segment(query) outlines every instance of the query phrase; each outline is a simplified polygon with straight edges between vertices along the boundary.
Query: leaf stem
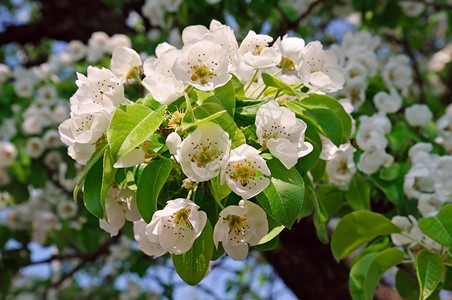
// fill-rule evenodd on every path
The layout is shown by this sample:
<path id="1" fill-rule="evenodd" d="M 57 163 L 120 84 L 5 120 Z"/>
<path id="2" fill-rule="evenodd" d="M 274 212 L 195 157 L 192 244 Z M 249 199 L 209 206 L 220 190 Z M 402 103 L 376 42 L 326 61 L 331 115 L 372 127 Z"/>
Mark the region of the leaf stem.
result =
<path id="1" fill-rule="evenodd" d="M 250 87 L 251 85 L 255 80 L 257 76 L 257 74 L 259 70 L 260 69 L 256 69 L 256 70 L 252 78 L 249 83 L 244 92 L 246 93 Z"/>
<path id="2" fill-rule="evenodd" d="M 417 239 L 407 234 L 402 232 L 403 233 L 398 233 L 401 235 L 407 238 L 412 240 L 417 243 L 423 247 L 427 249 L 430 249 L 430 247 L 425 244 Z"/>

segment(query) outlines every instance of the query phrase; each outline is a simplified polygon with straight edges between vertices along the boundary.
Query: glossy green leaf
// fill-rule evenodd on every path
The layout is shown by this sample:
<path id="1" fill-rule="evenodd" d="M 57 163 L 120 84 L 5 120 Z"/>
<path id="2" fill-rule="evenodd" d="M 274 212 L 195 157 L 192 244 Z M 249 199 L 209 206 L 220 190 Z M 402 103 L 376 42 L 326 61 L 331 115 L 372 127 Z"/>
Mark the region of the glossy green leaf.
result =
<path id="1" fill-rule="evenodd" d="M 195 285 L 201 281 L 206 275 L 212 256 L 214 247 L 213 236 L 213 228 L 208 220 L 201 234 L 195 241 L 191 249 L 188 251 L 180 255 L 172 255 L 172 260 L 175 267 L 176 271 L 182 279 L 185 282 L 190 285 Z"/>
<path id="2" fill-rule="evenodd" d="M 283 81 L 268 73 L 262 73 L 262 79 L 265 84 L 265 85 L 278 88 L 288 95 L 295 96 L 299 98 L 300 99 L 304 98 L 306 96 L 304 94 L 298 91 L 297 91 L 289 85 Z"/>
<path id="3" fill-rule="evenodd" d="M 408 273 L 405 269 L 399 269 L 396 274 L 395 280 L 396 280 L 395 284 L 397 291 L 403 300 L 419 300 L 419 287 L 414 270 L 412 274 Z"/>
<path id="4" fill-rule="evenodd" d="M 398 176 L 400 168 L 400 164 L 398 163 L 394 163 L 389 166 L 390 167 L 384 168 L 382 168 L 379 174 L 379 177 L 384 180 L 389 181 L 393 180 Z"/>
<path id="5" fill-rule="evenodd" d="M 295 168 L 289 170 L 276 159 L 271 159 L 267 164 L 271 172 L 271 181 L 268 187 L 262 192 L 256 196 L 257 199 L 266 212 L 273 218 L 281 224 L 290 228 L 295 221 L 303 205 L 304 193 L 304 183 L 302 178 Z"/>
<path id="6" fill-rule="evenodd" d="M 171 161 L 166 159 L 161 160 L 153 160 L 144 168 L 138 181 L 136 198 L 138 210 L 145 221 L 149 223 L 151 220 L 154 213 L 157 209 L 157 202 L 159 194 L 171 171 L 172 167 Z"/>
<path id="7" fill-rule="evenodd" d="M 314 216 L 314 220 L 316 225 L 319 225 L 325 223 L 328 219 L 328 214 L 320 200 L 318 199 L 316 191 L 315 191 L 310 179 L 309 176 L 305 175 L 304 178 L 306 194 L 306 199 L 309 199 L 312 203 L 315 209 Z"/>
<path id="8" fill-rule="evenodd" d="M 350 117 L 339 102 L 337 100 L 325 95 L 313 94 L 309 94 L 309 96 L 301 101 L 297 101 L 287 102 L 286 105 L 291 108 L 294 112 L 302 117 L 305 116 L 305 117 L 315 121 L 319 127 L 321 133 L 332 141 L 337 146 L 347 142 L 350 137 L 352 126 L 352 122 Z M 330 117 L 332 119 L 322 119 Z M 340 125 L 337 124 L 339 120 Z"/>
<path id="9" fill-rule="evenodd" d="M 89 171 L 87 172 L 84 183 L 83 199 L 86 207 L 92 214 L 100 219 L 102 219 L 104 215 L 104 212 L 101 200 L 102 181 L 103 169 L 103 159 L 98 159 L 91 167 Z"/>
<path id="10" fill-rule="evenodd" d="M 274 227 L 274 228 L 269 232 L 260 240 L 258 244 L 264 244 L 270 241 L 275 238 L 275 237 L 279 235 L 279 233 L 286 227 L 282 225 Z"/>
<path id="11" fill-rule="evenodd" d="M 214 97 L 215 97 L 220 101 L 227 112 L 231 117 L 234 117 L 235 111 L 236 100 L 234 87 L 232 79 L 228 83 L 222 86 L 217 88 L 213 91 L 214 93 Z"/>
<path id="12" fill-rule="evenodd" d="M 442 207 L 436 216 L 429 217 L 420 219 L 418 222 L 419 227 L 422 231 L 424 233 L 434 240 L 440 244 L 450 248 L 452 248 L 452 204 L 447 204 Z"/>
<path id="13" fill-rule="evenodd" d="M 146 106 L 139 104 L 131 104 L 116 109 L 107 132 L 107 139 L 112 152 L 112 156 L 115 162 L 119 160 L 132 150 L 138 146 L 143 142 L 159 127 L 163 120 L 165 115 L 166 106 L 163 106 L 154 111 Z"/>
<path id="14" fill-rule="evenodd" d="M 99 159 L 102 158 L 107 148 L 108 144 L 105 142 L 101 142 L 86 164 L 85 166 L 78 182 L 74 189 L 73 194 L 73 198 L 76 203 L 77 201 L 77 196 L 80 189 L 87 175 L 90 170 Z"/>
<path id="15" fill-rule="evenodd" d="M 425 300 L 433 293 L 440 282 L 442 277 L 444 266 L 442 259 L 437 254 L 424 249 L 419 252 L 416 259 L 416 272 L 419 284 L 420 290 L 420 295 L 419 299 Z"/>
<path id="16" fill-rule="evenodd" d="M 360 259 L 351 269 L 349 283 L 350 292 L 353 299 L 360 300 L 372 300 L 379 281 L 386 270 L 393 266 L 398 264 L 403 260 L 404 252 L 395 248 L 392 248 L 381 251 L 383 252 L 376 252 L 368 254 Z"/>
<path id="17" fill-rule="evenodd" d="M 357 171 L 350 182 L 346 197 L 349 204 L 354 210 L 370 210 L 370 186 L 368 180 Z"/>
<path id="18" fill-rule="evenodd" d="M 384 216 L 380 214 L 367 211 L 357 211 L 349 214 L 343 217 L 337 226 L 333 234 L 331 242 L 331 247 L 333 255 L 336 260 L 342 259 L 355 250 L 378 236 L 394 233 L 400 233 L 401 229 Z"/>
<path id="19" fill-rule="evenodd" d="M 109 147 L 107 147 L 103 158 L 102 178 L 101 193 L 101 201 L 103 209 L 105 210 L 105 201 L 107 194 L 108 191 L 110 187 L 114 182 L 117 169 L 113 167 L 114 163 L 112 155 Z"/>

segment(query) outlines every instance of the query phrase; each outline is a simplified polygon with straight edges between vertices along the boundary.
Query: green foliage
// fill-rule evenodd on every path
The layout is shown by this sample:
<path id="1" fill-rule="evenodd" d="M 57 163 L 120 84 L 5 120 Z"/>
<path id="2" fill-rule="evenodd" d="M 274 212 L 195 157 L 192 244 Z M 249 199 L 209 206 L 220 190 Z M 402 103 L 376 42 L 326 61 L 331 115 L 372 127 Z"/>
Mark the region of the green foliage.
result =
<path id="1" fill-rule="evenodd" d="M 349 214 L 342 218 L 333 234 L 331 242 L 331 247 L 333 255 L 336 260 L 342 259 L 356 249 L 372 240 L 378 236 L 394 233 L 399 233 L 402 229 L 391 223 L 389 219 L 380 214 L 367 211 L 358 211 Z"/>
<path id="2" fill-rule="evenodd" d="M 299 173 L 293 168 L 288 170 L 276 159 L 266 162 L 272 174 L 271 181 L 268 187 L 261 193 L 256 196 L 257 199 L 267 213 L 269 215 L 281 224 L 289 228 L 293 225 L 303 205 L 304 193 L 304 185 L 303 180 Z"/>
<path id="3" fill-rule="evenodd" d="M 436 216 L 429 217 L 420 219 L 418 223 L 421 230 L 428 236 L 440 244 L 452 249 L 452 204 L 448 204 L 443 206 Z"/>
<path id="4" fill-rule="evenodd" d="M 163 159 L 161 160 L 154 160 L 147 165 L 142 172 L 137 184 L 137 191 L 136 198 L 138 210 L 145 221 L 149 223 L 154 213 L 157 209 L 157 202 L 160 192 L 170 173 L 172 168 L 171 160 Z"/>
<path id="5" fill-rule="evenodd" d="M 424 249 L 418 253 L 416 260 L 416 272 L 419 284 L 420 292 L 420 299 L 425 300 L 433 293 L 440 282 L 442 277 L 444 265 L 441 257 L 434 253 Z"/>
<path id="6" fill-rule="evenodd" d="M 353 299 L 372 300 L 376 289 L 378 282 L 382 276 L 389 268 L 398 264 L 403 260 L 404 254 L 402 250 L 391 248 L 378 253 L 379 252 L 370 253 L 363 257 L 356 263 L 352 266 L 350 273 L 350 278 L 349 282 L 350 290 Z"/>
<path id="7" fill-rule="evenodd" d="M 187 284 L 195 285 L 201 281 L 206 275 L 212 256 L 214 247 L 213 238 L 213 229 L 208 220 L 200 236 L 195 241 L 191 249 L 184 253 L 179 255 L 172 254 L 173 263 L 178 274 Z"/>

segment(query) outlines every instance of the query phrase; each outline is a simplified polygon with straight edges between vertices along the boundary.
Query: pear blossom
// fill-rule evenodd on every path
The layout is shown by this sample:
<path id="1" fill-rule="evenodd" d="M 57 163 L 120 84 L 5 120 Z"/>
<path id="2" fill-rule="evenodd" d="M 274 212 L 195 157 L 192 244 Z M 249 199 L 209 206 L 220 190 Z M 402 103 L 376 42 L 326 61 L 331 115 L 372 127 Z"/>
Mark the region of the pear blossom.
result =
<path id="1" fill-rule="evenodd" d="M 403 216 L 394 216 L 391 220 L 391 222 L 402 229 L 402 232 L 412 237 L 417 240 L 421 241 L 424 235 L 418 226 L 416 218 L 411 215 L 407 217 Z M 414 245 L 418 244 L 416 242 L 409 238 L 400 234 L 391 234 L 391 239 L 396 246 L 400 246 L 409 244 Z"/>
<path id="2" fill-rule="evenodd" d="M 115 49 L 119 47 L 126 48 L 131 48 L 131 41 L 129 37 L 127 35 L 123 34 L 113 34 L 108 40 L 106 46 L 107 52 L 111 54 L 113 53 Z"/>
<path id="3" fill-rule="evenodd" d="M 45 149 L 45 145 L 43 140 L 41 138 L 37 137 L 32 137 L 27 140 L 26 149 L 27 154 L 32 158 L 37 158 L 41 156 Z"/>
<path id="4" fill-rule="evenodd" d="M 378 92 L 375 96 L 374 95 L 373 101 L 378 110 L 388 113 L 394 113 L 399 110 L 402 105 L 402 99 L 398 93 L 395 88 L 390 88 L 390 93 L 388 94 L 387 92 L 383 91 Z"/>
<path id="5" fill-rule="evenodd" d="M 158 242 L 157 238 L 153 236 L 150 237 L 156 239 L 151 242 L 146 234 L 146 227 L 148 224 L 142 219 L 133 222 L 133 226 L 134 236 L 135 239 L 138 243 L 137 248 L 147 255 L 155 258 L 160 256 L 168 252 L 162 248 Z"/>
<path id="6" fill-rule="evenodd" d="M 433 115 L 431 111 L 427 105 L 423 104 L 415 104 L 405 109 L 405 118 L 409 125 L 414 126 L 424 126 L 428 124 L 428 123 L 432 121 Z"/>
<path id="7" fill-rule="evenodd" d="M 199 206 L 187 199 L 180 198 L 167 201 L 167 204 L 163 210 L 159 210 L 155 212 L 150 223 L 146 227 L 146 234 L 150 242 L 158 242 L 163 250 L 167 251 L 172 254 L 181 254 L 189 250 L 192 246 L 195 240 L 201 233 L 207 221 L 207 216 L 205 212 L 198 210 Z"/>
<path id="8" fill-rule="evenodd" d="M 228 54 L 224 48 L 217 44 L 209 40 L 201 40 L 194 43 L 185 44 L 181 51 L 172 68 L 173 73 L 177 79 L 187 84 L 191 84 L 198 89 L 205 91 L 210 91 L 227 83 L 232 77 L 228 72 L 229 64 Z"/>
<path id="9" fill-rule="evenodd" d="M 205 39 L 209 40 L 223 47 L 228 54 L 229 62 L 229 71 L 233 71 L 234 67 L 234 64 L 237 60 L 238 43 L 233 30 L 228 26 L 222 24 L 216 20 L 212 20 L 208 30 L 204 25 L 199 25 L 189 26 L 184 29 L 182 33 L 182 39 L 184 44 L 193 43 Z"/>
<path id="10" fill-rule="evenodd" d="M 144 162 L 145 160 L 145 152 L 140 148 L 136 148 L 134 149 L 133 149 L 129 152 L 127 154 L 114 164 L 114 168 L 126 168 L 135 166 L 140 164 Z"/>
<path id="11" fill-rule="evenodd" d="M 61 153 L 59 151 L 55 150 L 50 150 L 52 151 L 47 152 L 44 157 L 44 162 L 45 166 L 52 170 L 57 170 L 59 165 L 63 162 L 63 157 Z"/>
<path id="12" fill-rule="evenodd" d="M 136 221 L 140 219 L 141 215 L 139 214 L 136 202 L 136 193 L 128 188 L 120 188 L 113 186 L 108 190 L 107 195 L 105 202 L 105 208 L 106 220 L 99 219 L 99 224 L 102 229 L 107 232 L 112 236 L 116 236 L 124 224 L 126 219 L 130 221 Z"/>
<path id="13" fill-rule="evenodd" d="M 331 50 L 323 50 L 322 45 L 319 41 L 315 41 L 309 43 L 304 47 L 300 57 L 301 61 L 298 71 L 305 85 L 315 91 L 320 91 L 326 93 L 331 93 L 342 89 L 344 82 L 344 69 L 338 64 L 336 54 Z"/>
<path id="14" fill-rule="evenodd" d="M 9 67 L 5 64 L 0 63 L 0 84 L 2 84 L 7 81 L 10 75 L 11 71 Z"/>
<path id="15" fill-rule="evenodd" d="M 231 205 L 227 207 L 220 212 L 220 216 L 214 228 L 214 243 L 217 248 L 220 241 L 225 251 L 232 259 L 240 261 L 245 259 L 248 254 L 249 245 L 256 245 L 268 232 L 268 223 L 265 211 L 259 206 L 248 200 L 241 200 L 238 205 Z"/>
<path id="16" fill-rule="evenodd" d="M 305 45 L 305 41 L 303 39 L 296 37 L 290 37 L 284 36 L 281 41 L 281 47 L 282 59 L 279 64 L 283 70 L 283 71 L 288 72 L 294 71 L 298 68 L 298 64 L 299 60 L 298 59 Z"/>
<path id="17" fill-rule="evenodd" d="M 177 146 L 176 154 L 177 160 L 181 165 L 183 171 L 186 176 L 193 181 L 206 181 L 218 175 L 229 152 L 231 144 L 228 133 L 223 130 L 220 126 L 215 123 L 209 122 L 208 123 L 200 124 L 195 131 Z M 170 145 L 170 149 L 175 148 Z"/>
<path id="18" fill-rule="evenodd" d="M 84 165 L 85 165 L 95 151 L 96 147 L 94 144 L 88 144 L 74 143 L 70 146 L 69 146 L 67 151 L 68 155 L 72 158 L 78 163 Z"/>
<path id="19" fill-rule="evenodd" d="M 367 82 L 361 77 L 354 77 L 350 79 L 349 79 L 343 89 L 342 92 L 350 101 L 351 105 L 353 106 L 354 110 L 356 110 L 364 103 L 365 99 L 365 91 L 367 88 Z"/>
<path id="20" fill-rule="evenodd" d="M 59 125 L 58 129 L 62 140 L 66 145 L 70 146 L 75 143 L 88 144 L 93 144 L 104 134 L 107 129 L 109 125 L 110 121 L 106 113 L 102 111 L 97 111 L 99 112 L 91 113 L 79 114 L 73 113 L 71 118 L 65 121 Z"/>
<path id="21" fill-rule="evenodd" d="M 9 166 L 16 158 L 18 154 L 18 152 L 16 146 L 10 142 L 0 141 L 0 168 Z"/>
<path id="22" fill-rule="evenodd" d="M 52 129 L 45 132 L 42 138 L 47 149 L 51 149 L 60 147 L 62 144 L 60 138 L 59 132 L 56 130 Z"/>
<path id="23" fill-rule="evenodd" d="M 173 46 L 166 43 L 157 45 L 156 52 L 157 57 L 151 57 L 145 60 L 143 66 L 145 77 L 143 80 L 143 84 L 150 92 L 155 100 L 162 104 L 167 104 L 171 103 L 183 95 L 186 85 L 175 77 L 172 68 L 176 60 L 179 56 L 179 51 Z"/>
<path id="24" fill-rule="evenodd" d="M 329 159 L 326 163 L 326 170 L 325 170 L 328 175 L 329 183 L 337 185 L 345 185 L 349 183 L 356 171 L 355 164 L 353 160 L 353 154 L 356 150 L 350 143 L 346 143 L 341 145 Z"/>
<path id="25" fill-rule="evenodd" d="M 118 47 L 113 50 L 110 68 L 111 70 L 116 76 L 124 81 L 127 81 L 129 74 L 132 70 L 137 69 L 142 65 L 141 59 L 138 53 L 134 50 L 130 48 L 124 47 Z"/>
<path id="26" fill-rule="evenodd" d="M 86 56 L 87 51 L 87 47 L 85 44 L 78 40 L 73 40 L 68 43 L 67 48 L 67 52 L 68 52 L 70 57 L 71 57 L 72 62 L 76 62 L 80 60 Z"/>
<path id="27" fill-rule="evenodd" d="M 360 157 L 359 161 L 357 165 L 358 169 L 364 173 L 369 175 L 374 173 L 378 171 L 382 166 L 387 167 L 391 165 L 394 160 L 394 157 L 387 153 L 383 149 L 376 148 L 369 151 L 365 151 Z"/>
<path id="28" fill-rule="evenodd" d="M 70 99 L 71 107 L 71 111 L 78 114 L 102 111 L 111 114 L 115 109 L 117 107 L 124 102 L 124 89 L 120 79 L 115 76 L 110 70 L 104 68 L 100 69 L 95 67 L 89 66 L 87 70 L 87 77 L 77 72 L 78 79 L 76 82 L 78 89 Z"/>
<path id="29" fill-rule="evenodd" d="M 291 169 L 297 162 L 298 158 L 302 157 L 310 153 L 313 149 L 312 144 L 304 141 L 305 136 L 304 134 L 307 127 L 305 122 L 295 117 L 295 113 L 289 109 L 284 107 L 280 107 L 276 101 L 272 100 L 265 104 L 261 105 L 256 115 L 255 123 L 256 127 L 256 134 L 259 140 L 259 143 L 270 150 L 270 152 L 282 162 L 286 168 Z"/>
<path id="30" fill-rule="evenodd" d="M 412 71 L 409 65 L 410 60 L 409 60 L 408 56 L 401 54 L 390 58 L 384 66 L 382 70 L 382 75 L 385 83 L 389 86 L 394 86 L 402 90 L 409 87 L 412 82 Z"/>
<path id="31" fill-rule="evenodd" d="M 226 182 L 233 192 L 240 196 L 244 199 L 248 199 L 258 194 L 266 188 L 271 180 L 263 175 L 270 176 L 270 172 L 264 159 L 259 156 L 260 151 L 246 144 L 244 144 L 232 150 L 228 159 L 222 170 L 220 179 L 222 184 Z"/>
<path id="32" fill-rule="evenodd" d="M 254 31 L 250 30 L 247 35 L 243 40 L 238 49 L 238 53 L 243 61 L 250 66 L 254 68 L 266 68 L 273 67 L 280 63 L 282 56 L 280 46 L 281 41 L 279 39 L 272 47 L 268 47 L 268 44 L 273 41 L 273 38 L 267 35 L 260 34 L 256 34 Z"/>
<path id="33" fill-rule="evenodd" d="M 75 202 L 73 201 L 62 201 L 62 202 L 58 204 L 57 211 L 59 216 L 64 220 L 72 218 L 75 216 L 76 216 L 77 210 L 77 206 Z"/>

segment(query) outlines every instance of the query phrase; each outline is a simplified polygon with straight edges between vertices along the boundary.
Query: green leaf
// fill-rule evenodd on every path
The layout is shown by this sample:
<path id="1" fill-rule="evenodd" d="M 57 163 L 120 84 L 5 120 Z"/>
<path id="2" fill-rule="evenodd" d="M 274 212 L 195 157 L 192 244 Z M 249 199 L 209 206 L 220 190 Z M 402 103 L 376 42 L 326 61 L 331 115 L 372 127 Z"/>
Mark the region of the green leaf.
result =
<path id="1" fill-rule="evenodd" d="M 259 241 L 258 245 L 267 243 L 268 242 L 275 238 L 275 237 L 279 235 L 279 233 L 286 227 L 282 225 L 274 227 L 269 233 L 268 233 Z"/>
<path id="2" fill-rule="evenodd" d="M 285 104 L 290 108 L 298 115 L 303 118 L 311 119 L 317 125 L 319 130 L 323 135 L 331 140 L 337 146 L 348 141 L 351 134 L 352 123 L 350 117 L 338 101 L 326 95 L 313 94 L 299 102 L 298 101 L 286 102 Z M 332 118 L 330 119 L 323 119 L 325 118 Z"/>
<path id="3" fill-rule="evenodd" d="M 304 183 L 302 178 L 295 168 L 288 170 L 276 159 L 271 159 L 267 164 L 271 172 L 271 181 L 268 187 L 262 192 L 256 196 L 257 199 L 266 212 L 273 218 L 281 224 L 290 228 L 295 221 L 303 205 L 304 193 Z"/>
<path id="4" fill-rule="evenodd" d="M 416 260 L 416 271 L 419 284 L 420 288 L 420 299 L 425 300 L 433 293 L 440 282 L 442 277 L 444 266 L 442 259 L 436 254 L 424 249 L 418 253 Z"/>
<path id="5" fill-rule="evenodd" d="M 452 204 L 447 204 L 442 207 L 436 216 L 429 217 L 420 219 L 418 223 L 420 230 L 427 235 L 435 241 L 446 247 L 452 248 Z"/>
<path id="6" fill-rule="evenodd" d="M 328 215 L 323 205 L 319 200 L 312 184 L 310 178 L 306 175 L 304 178 L 306 194 L 306 197 L 309 198 L 313 205 L 315 209 L 314 216 L 315 226 L 320 225 L 324 223 L 328 220 Z"/>
<path id="7" fill-rule="evenodd" d="M 159 194 L 171 171 L 172 167 L 171 161 L 166 159 L 160 160 L 153 160 L 146 166 L 142 172 L 137 184 L 137 193 L 136 198 L 138 210 L 145 221 L 148 223 L 150 222 L 154 213 L 157 209 L 157 202 Z"/>
<path id="8" fill-rule="evenodd" d="M 200 236 L 195 241 L 191 249 L 188 251 L 180 255 L 172 255 L 172 260 L 175 267 L 176 271 L 182 279 L 185 282 L 190 285 L 196 285 L 204 278 L 207 272 L 213 252 L 214 247 L 213 236 L 213 228 L 208 220 Z"/>
<path id="9" fill-rule="evenodd" d="M 370 186 L 368 180 L 363 176 L 357 172 L 353 177 L 350 183 L 347 193 L 347 201 L 354 210 L 370 210 Z"/>
<path id="10" fill-rule="evenodd" d="M 103 159 L 102 179 L 101 192 L 101 201 L 103 209 L 105 210 L 105 201 L 107 194 L 108 191 L 110 187 L 114 182 L 117 169 L 113 167 L 114 163 L 111 153 L 110 149 L 111 148 L 107 147 Z"/>
<path id="11" fill-rule="evenodd" d="M 217 88 L 213 91 L 214 93 L 214 97 L 215 97 L 221 102 L 223 106 L 231 117 L 233 118 L 235 113 L 235 109 L 236 101 L 235 92 L 233 82 L 233 80 L 229 80 L 228 83 L 222 86 Z"/>
<path id="12" fill-rule="evenodd" d="M 342 259 L 361 246 L 367 243 L 376 237 L 381 235 L 385 235 L 393 233 L 400 233 L 401 229 L 384 216 L 380 214 L 367 211 L 357 211 L 359 212 L 354 212 L 347 215 L 342 218 L 333 234 L 331 242 L 331 247 L 333 255 L 336 260 Z"/>
<path id="13" fill-rule="evenodd" d="M 398 269 L 396 276 L 396 280 L 395 284 L 397 291 L 402 298 L 402 299 L 407 300 L 418 300 L 419 298 L 419 286 L 415 276 L 402 269 Z M 414 270 L 413 273 L 414 275 Z"/>
<path id="14" fill-rule="evenodd" d="M 146 140 L 161 124 L 164 118 L 166 107 L 165 105 L 154 111 L 146 106 L 139 104 L 131 104 L 116 109 L 107 132 L 107 139 L 112 152 L 113 160 L 117 161 L 124 157 L 125 155 Z"/>
<path id="15" fill-rule="evenodd" d="M 262 79 L 265 84 L 265 85 L 275 87 L 281 90 L 288 95 L 295 96 L 299 98 L 297 99 L 301 99 L 305 97 L 305 96 L 302 92 L 297 91 L 289 85 L 283 81 L 279 79 L 268 73 L 262 73 Z"/>
<path id="16" fill-rule="evenodd" d="M 379 177 L 384 180 L 388 181 L 392 181 L 393 180 L 398 176 L 400 168 L 400 164 L 396 163 L 394 163 L 389 166 L 390 167 L 384 168 L 382 168 L 379 174 Z"/>
<path id="17" fill-rule="evenodd" d="M 393 266 L 398 264 L 403 260 L 404 252 L 395 248 L 390 248 L 378 253 L 370 253 L 365 256 L 355 264 L 353 266 L 350 271 L 349 288 L 353 299 L 366 300 L 372 300 L 379 280 L 383 275 L 386 270 Z"/>
<path id="18" fill-rule="evenodd" d="M 101 142 L 86 164 L 84 168 L 81 176 L 77 184 L 74 189 L 73 194 L 73 198 L 75 202 L 77 202 L 77 198 L 78 192 L 80 189 L 87 175 L 90 170 L 94 165 L 104 154 L 107 148 L 108 143 L 104 142 Z"/>
<path id="19" fill-rule="evenodd" d="M 403 177 L 397 178 L 393 181 L 387 181 L 382 179 L 377 176 L 377 174 L 373 174 L 373 175 L 369 177 L 374 184 L 383 192 L 389 201 L 397 205 L 402 202 L 403 196 Z"/>
<path id="20" fill-rule="evenodd" d="M 83 199 L 86 207 L 92 214 L 100 219 L 102 219 L 104 215 L 104 212 L 101 200 L 102 181 L 103 169 L 103 160 L 98 159 L 90 169 L 87 173 L 85 179 L 84 184 Z"/>

